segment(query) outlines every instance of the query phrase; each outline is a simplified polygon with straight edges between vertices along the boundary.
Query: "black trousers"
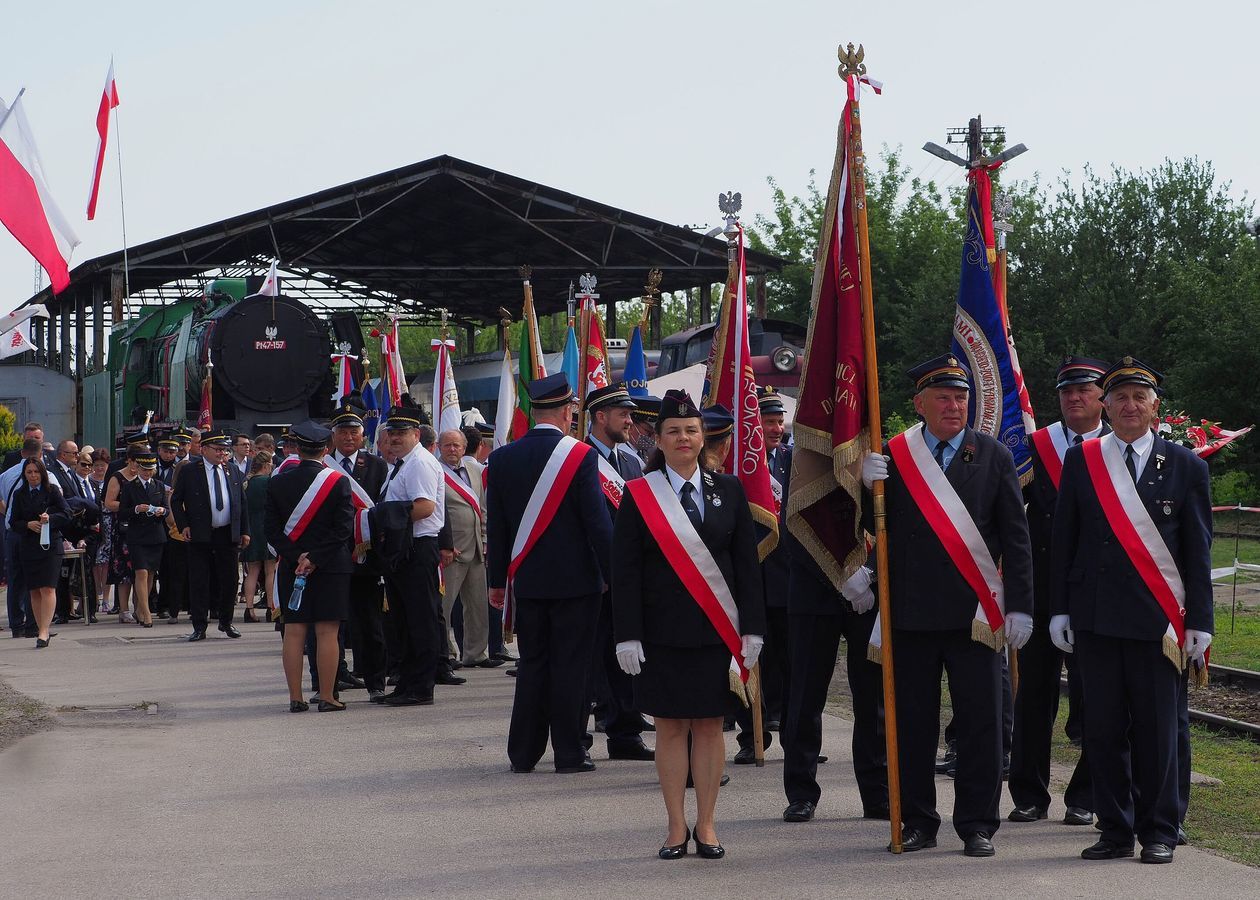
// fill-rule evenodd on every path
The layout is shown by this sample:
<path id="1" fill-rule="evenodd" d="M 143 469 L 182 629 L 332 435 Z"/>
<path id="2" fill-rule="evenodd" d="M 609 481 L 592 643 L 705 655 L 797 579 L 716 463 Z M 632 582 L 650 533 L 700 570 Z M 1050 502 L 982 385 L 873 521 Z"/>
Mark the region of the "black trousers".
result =
<path id="1" fill-rule="evenodd" d="M 998 813 L 1002 772 L 1002 670 L 1000 654 L 970 638 L 970 629 L 942 631 L 895 630 L 893 648 L 898 703 L 897 710 L 903 824 L 935 837 L 941 821 L 936 808 L 935 761 L 940 732 L 940 686 L 942 673 L 947 674 L 956 730 L 957 764 L 953 818 L 954 831 L 964 840 L 978 831 L 993 835 L 1001 824 Z"/>
<path id="2" fill-rule="evenodd" d="M 181 541 L 172 540 L 167 541 L 164 546 L 161 567 L 162 594 L 168 616 L 177 616 L 181 610 L 188 608 L 189 585 L 188 564 L 188 543 Z"/>
<path id="3" fill-rule="evenodd" d="M 786 607 L 769 607 L 765 609 L 767 623 L 765 641 L 759 660 L 762 682 L 763 722 L 767 724 L 765 746 L 769 746 L 769 735 L 771 723 L 779 723 L 780 727 L 785 714 L 786 701 L 790 687 L 790 679 L 788 617 Z M 737 743 L 741 749 L 754 747 L 752 728 L 752 711 L 741 703 L 732 695 L 735 720 L 739 727 Z"/>
<path id="4" fill-rule="evenodd" d="M 643 718 L 634 704 L 632 677 L 623 672 L 617 662 L 613 629 L 611 593 L 606 591 L 601 597 L 594 641 L 592 645 L 593 660 L 589 667 L 588 698 L 592 698 L 597 702 L 596 714 L 603 722 L 609 750 L 634 747 L 642 743 Z"/>
<path id="5" fill-rule="evenodd" d="M 239 571 L 237 543 L 232 540 L 230 525 L 212 530 L 210 542 L 188 542 L 189 609 L 193 628 L 198 631 L 206 629 L 210 613 L 216 613 L 220 629 L 232 623 L 236 600 Z"/>
<path id="6" fill-rule="evenodd" d="M 1075 650 L 1086 696 L 1084 731 L 1085 749 L 1090 762 L 1095 812 L 1098 816 L 1103 839 L 1131 845 L 1136 837 L 1144 846 L 1155 842 L 1175 846 L 1182 807 L 1178 759 L 1178 734 L 1183 676 L 1163 654 L 1161 640 L 1130 640 L 1077 631 Z"/>
<path id="7" fill-rule="evenodd" d="M 888 807 L 887 762 L 883 720 L 882 674 L 880 666 L 867 660 L 866 649 L 876 611 L 860 615 L 846 609 L 833 615 L 788 615 L 788 655 L 792 663 L 785 717 L 780 734 L 784 749 L 784 788 L 788 803 L 806 801 L 818 804 L 822 792 L 817 780 L 818 759 L 822 745 L 822 719 L 841 637 L 845 638 L 848 679 L 853 704 L 854 724 L 852 747 L 854 770 L 864 811 Z"/>
<path id="8" fill-rule="evenodd" d="M 390 608 L 389 627 L 396 633 L 399 652 L 398 669 L 398 690 L 423 697 L 432 696 L 438 664 L 437 651 L 441 634 L 435 609 L 439 601 L 437 577 L 438 551 L 436 537 L 413 538 L 412 556 L 385 579 Z"/>
<path id="9" fill-rule="evenodd" d="M 382 607 L 382 588 L 377 574 L 369 571 L 360 572 L 357 568 L 350 581 L 349 626 L 355 673 L 365 681 L 369 690 L 384 690 L 386 679 L 386 656 Z"/>
<path id="10" fill-rule="evenodd" d="M 515 623 L 520 649 L 514 699 L 508 739 L 508 756 L 513 766 L 519 769 L 533 769 L 545 752 L 549 734 L 557 768 L 579 765 L 585 759 L 584 728 L 587 717 L 587 676 L 601 601 L 600 593 L 573 597 L 548 599 L 515 597 Z"/>
<path id="11" fill-rule="evenodd" d="M 1014 702 L 1014 724 L 1010 758 L 1009 793 L 1016 807 L 1047 808 L 1051 803 L 1050 783 L 1051 740 L 1061 698 L 1061 674 L 1065 656 L 1050 640 L 1048 629 L 1044 624 L 1037 624 L 1028 642 L 1019 652 L 1019 690 Z M 1093 796 L 1087 757 L 1083 752 L 1064 794 L 1065 806 L 1093 810 Z M 1067 666 L 1073 671 L 1076 667 L 1075 656 L 1067 656 Z"/>

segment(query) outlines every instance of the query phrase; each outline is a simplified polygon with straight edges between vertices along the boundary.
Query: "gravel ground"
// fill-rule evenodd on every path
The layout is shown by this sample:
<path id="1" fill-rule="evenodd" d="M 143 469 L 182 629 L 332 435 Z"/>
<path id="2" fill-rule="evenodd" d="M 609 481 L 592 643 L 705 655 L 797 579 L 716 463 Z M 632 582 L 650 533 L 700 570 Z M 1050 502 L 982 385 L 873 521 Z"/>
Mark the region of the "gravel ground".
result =
<path id="1" fill-rule="evenodd" d="M 54 721 L 51 711 L 43 704 L 13 689 L 4 680 L 0 678 L 0 752 L 23 737 L 53 727 Z"/>

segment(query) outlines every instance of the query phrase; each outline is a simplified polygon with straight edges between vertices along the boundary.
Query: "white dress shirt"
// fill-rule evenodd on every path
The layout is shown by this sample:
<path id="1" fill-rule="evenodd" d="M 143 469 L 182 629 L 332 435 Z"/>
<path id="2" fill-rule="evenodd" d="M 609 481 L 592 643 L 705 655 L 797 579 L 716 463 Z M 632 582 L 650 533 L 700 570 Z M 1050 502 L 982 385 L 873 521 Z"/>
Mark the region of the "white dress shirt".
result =
<path id="1" fill-rule="evenodd" d="M 665 470 L 671 486 L 681 505 L 682 488 L 684 484 L 689 483 L 693 484 L 692 498 L 700 513 L 700 519 L 704 521 L 705 505 L 702 486 L 701 470 L 698 465 L 691 479 L 686 479 L 666 465 Z"/>
<path id="2" fill-rule="evenodd" d="M 203 457 L 204 470 L 207 483 L 209 508 L 212 528 L 218 528 L 230 525 L 231 521 L 231 504 L 230 477 L 223 468 L 218 471 L 219 482 L 223 497 L 223 510 L 216 509 L 215 482 L 215 471 L 217 467 Z"/>
<path id="3" fill-rule="evenodd" d="M 415 448 L 402 459 L 402 465 L 392 472 L 386 487 L 385 501 L 400 500 L 412 502 L 418 499 L 434 500 L 435 510 L 430 516 L 412 523 L 414 537 L 436 537 L 444 524 L 444 499 L 445 486 L 441 465 L 433 454 L 418 443 Z"/>
<path id="4" fill-rule="evenodd" d="M 1136 476 L 1139 480 L 1150 457 L 1154 441 L 1154 432 L 1147 431 L 1130 445 L 1133 450 Z M 1125 452 L 1125 442 L 1118 439 L 1123 459 Z"/>

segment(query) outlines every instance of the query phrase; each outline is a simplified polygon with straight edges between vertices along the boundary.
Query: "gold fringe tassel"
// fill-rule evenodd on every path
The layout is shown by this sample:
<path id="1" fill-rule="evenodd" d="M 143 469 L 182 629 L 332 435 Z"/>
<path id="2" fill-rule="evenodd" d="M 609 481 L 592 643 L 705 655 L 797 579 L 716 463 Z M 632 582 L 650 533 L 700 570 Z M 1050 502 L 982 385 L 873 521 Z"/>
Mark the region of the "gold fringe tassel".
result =
<path id="1" fill-rule="evenodd" d="M 1005 630 L 1003 625 L 994 632 L 988 624 L 977 619 L 972 620 L 972 639 L 983 644 L 996 652 L 1000 651 L 1005 642 Z"/>
<path id="2" fill-rule="evenodd" d="M 1166 633 L 1162 640 L 1162 647 L 1164 655 L 1172 662 L 1179 672 L 1184 672 L 1187 659 L 1184 652 L 1178 645 L 1175 640 Z"/>
<path id="3" fill-rule="evenodd" d="M 742 682 L 736 669 L 732 668 L 728 668 L 728 681 L 730 691 L 735 694 L 745 708 L 749 708 L 750 706 L 744 683 Z"/>
<path id="4" fill-rule="evenodd" d="M 881 648 L 869 643 L 868 642 L 866 655 L 868 661 L 877 664 L 882 664 L 882 652 Z"/>

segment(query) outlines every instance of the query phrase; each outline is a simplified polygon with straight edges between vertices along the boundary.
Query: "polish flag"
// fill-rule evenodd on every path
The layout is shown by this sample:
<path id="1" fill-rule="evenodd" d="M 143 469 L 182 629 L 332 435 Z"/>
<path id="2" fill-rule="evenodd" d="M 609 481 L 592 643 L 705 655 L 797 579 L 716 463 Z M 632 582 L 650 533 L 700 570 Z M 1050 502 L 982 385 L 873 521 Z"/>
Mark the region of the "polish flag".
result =
<path id="1" fill-rule="evenodd" d="M 434 376 L 432 408 L 434 425 L 439 432 L 459 429 L 462 421 L 460 411 L 458 394 L 449 352 L 456 347 L 455 341 L 434 339 L 431 343 L 432 348 L 438 355 Z"/>
<path id="2" fill-rule="evenodd" d="M 96 117 L 96 126 L 98 133 L 98 146 L 95 154 L 91 187 L 87 208 L 87 220 L 92 221 L 95 215 L 107 144 L 110 111 L 119 105 L 119 101 L 112 58 Z"/>
<path id="3" fill-rule="evenodd" d="M 272 261 L 267 275 L 257 294 L 261 296 L 279 296 L 278 284 L 277 261 Z"/>
<path id="4" fill-rule="evenodd" d="M 16 309 L 0 319 L 0 360 L 30 350 L 37 349 L 30 338 L 30 319 L 37 316 L 47 318 L 46 308 L 42 305 L 37 304 Z"/>
<path id="5" fill-rule="evenodd" d="M 35 258 L 48 274 L 54 295 L 64 290 L 70 282 L 68 267 L 72 251 L 80 242 L 53 200 L 45 179 L 37 148 L 22 106 L 20 93 L 10 108 L 0 102 L 0 221 Z"/>

